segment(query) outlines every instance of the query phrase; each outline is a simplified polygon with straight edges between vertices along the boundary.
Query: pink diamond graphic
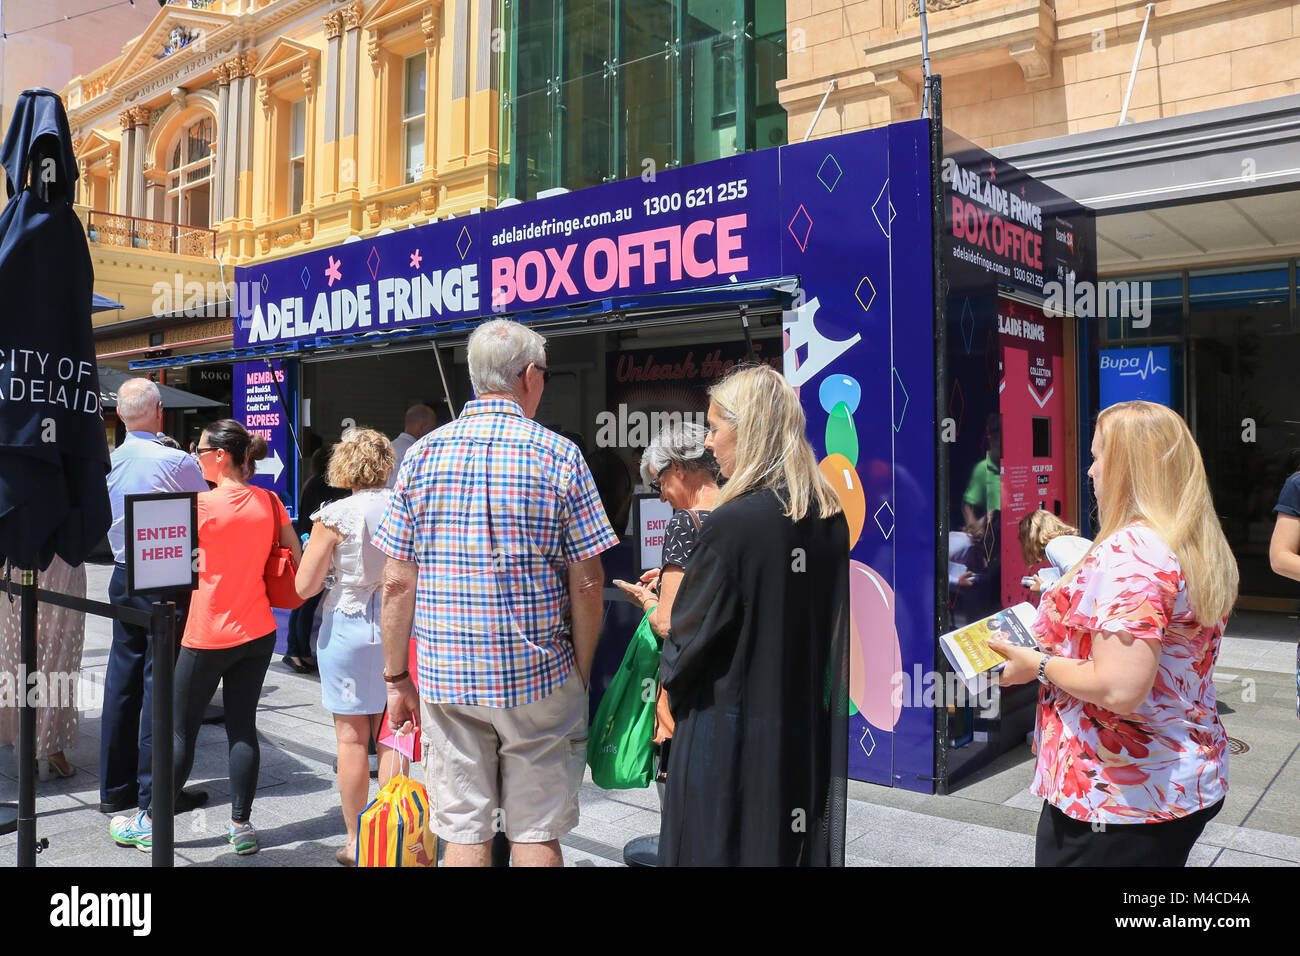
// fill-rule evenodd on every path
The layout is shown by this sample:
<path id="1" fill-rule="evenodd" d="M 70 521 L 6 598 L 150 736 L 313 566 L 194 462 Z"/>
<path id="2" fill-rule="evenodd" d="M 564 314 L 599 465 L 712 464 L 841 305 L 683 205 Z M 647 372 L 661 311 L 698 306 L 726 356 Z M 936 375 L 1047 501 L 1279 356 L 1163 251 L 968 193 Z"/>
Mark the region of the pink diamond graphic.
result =
<path id="1" fill-rule="evenodd" d="M 371 252 L 366 261 L 372 276 L 372 280 L 377 278 L 377 270 L 381 260 L 376 248 L 372 246 Z"/>
<path id="2" fill-rule="evenodd" d="M 964 413 L 965 401 L 960 379 L 955 378 L 949 402 L 949 413 L 955 421 L 957 432 L 960 435 Z"/>
<path id="3" fill-rule="evenodd" d="M 806 252 L 806 248 L 813 222 L 805 207 L 801 204 L 789 224 L 788 229 L 802 252 Z M 796 228 L 796 223 L 802 231 L 802 240 Z"/>

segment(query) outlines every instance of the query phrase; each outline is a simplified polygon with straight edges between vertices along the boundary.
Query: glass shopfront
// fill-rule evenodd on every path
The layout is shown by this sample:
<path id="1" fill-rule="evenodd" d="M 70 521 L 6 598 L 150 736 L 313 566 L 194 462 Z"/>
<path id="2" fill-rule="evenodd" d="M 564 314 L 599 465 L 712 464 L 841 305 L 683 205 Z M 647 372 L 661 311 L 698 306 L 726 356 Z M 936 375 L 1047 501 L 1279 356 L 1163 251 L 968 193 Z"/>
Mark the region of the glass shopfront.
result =
<path id="1" fill-rule="evenodd" d="M 1295 260 L 1117 278 L 1111 281 L 1151 282 L 1150 323 L 1113 317 L 1102 323 L 1101 349 L 1168 346 L 1172 367 L 1171 407 L 1185 416 L 1201 448 L 1214 501 L 1241 572 L 1240 609 L 1294 611 L 1296 603 L 1294 584 L 1272 573 L 1267 553 L 1275 519 L 1272 510 L 1285 478 L 1300 469 L 1300 402 L 1296 392 L 1297 370 L 1300 366 L 1300 328 L 1297 324 Z"/>

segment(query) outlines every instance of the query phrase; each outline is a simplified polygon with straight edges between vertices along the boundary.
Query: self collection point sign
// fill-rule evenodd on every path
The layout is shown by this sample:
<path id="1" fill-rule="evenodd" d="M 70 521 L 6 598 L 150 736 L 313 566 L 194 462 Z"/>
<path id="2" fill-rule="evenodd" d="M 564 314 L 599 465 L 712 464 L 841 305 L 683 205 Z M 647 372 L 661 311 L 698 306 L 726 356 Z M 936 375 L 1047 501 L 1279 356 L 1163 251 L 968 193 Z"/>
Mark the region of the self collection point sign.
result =
<path id="1" fill-rule="evenodd" d="M 197 586 L 197 496 L 193 493 L 130 495 L 124 497 L 128 593 L 133 594 L 191 590 Z"/>

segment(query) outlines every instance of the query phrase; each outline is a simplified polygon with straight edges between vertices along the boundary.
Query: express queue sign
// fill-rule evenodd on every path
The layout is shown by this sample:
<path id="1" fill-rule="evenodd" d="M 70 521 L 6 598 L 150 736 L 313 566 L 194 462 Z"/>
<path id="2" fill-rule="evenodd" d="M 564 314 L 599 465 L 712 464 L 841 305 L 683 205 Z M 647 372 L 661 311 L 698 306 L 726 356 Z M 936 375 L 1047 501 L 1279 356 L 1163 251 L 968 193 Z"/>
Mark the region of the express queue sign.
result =
<path id="1" fill-rule="evenodd" d="M 127 590 L 130 595 L 145 594 L 153 595 L 194 590 L 197 586 L 197 495 L 191 492 L 128 495 L 124 498 L 127 576 Z"/>

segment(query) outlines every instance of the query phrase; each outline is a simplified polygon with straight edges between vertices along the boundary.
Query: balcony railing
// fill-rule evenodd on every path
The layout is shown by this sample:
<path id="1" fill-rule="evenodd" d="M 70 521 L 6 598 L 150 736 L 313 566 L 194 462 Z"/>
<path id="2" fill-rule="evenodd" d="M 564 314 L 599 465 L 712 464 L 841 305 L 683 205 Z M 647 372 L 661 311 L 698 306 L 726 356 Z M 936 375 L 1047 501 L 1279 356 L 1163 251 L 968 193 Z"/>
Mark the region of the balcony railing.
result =
<path id="1" fill-rule="evenodd" d="M 181 255 L 211 258 L 215 256 L 216 231 L 211 229 L 127 216 L 92 210 L 87 213 L 87 235 L 91 242 Z"/>

